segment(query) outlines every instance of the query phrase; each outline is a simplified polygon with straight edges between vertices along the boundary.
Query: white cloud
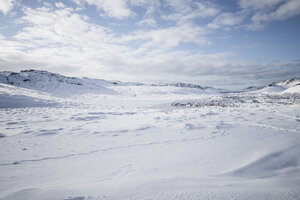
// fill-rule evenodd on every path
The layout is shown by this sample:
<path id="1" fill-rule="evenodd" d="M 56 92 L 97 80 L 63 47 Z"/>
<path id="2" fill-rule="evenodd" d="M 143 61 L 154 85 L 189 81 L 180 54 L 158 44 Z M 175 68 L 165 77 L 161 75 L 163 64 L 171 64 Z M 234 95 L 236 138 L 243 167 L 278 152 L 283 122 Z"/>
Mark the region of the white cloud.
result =
<path id="1" fill-rule="evenodd" d="M 149 19 L 144 19 L 138 22 L 137 25 L 144 26 L 152 26 L 150 27 L 156 26 L 156 21 L 154 19 L 148 18 Z"/>
<path id="2" fill-rule="evenodd" d="M 138 31 L 131 34 L 125 35 L 118 40 L 123 43 L 135 41 L 142 42 L 141 46 L 140 44 L 141 49 L 147 50 L 153 48 L 163 50 L 167 50 L 175 47 L 183 43 L 195 43 L 201 45 L 205 45 L 209 44 L 209 41 L 205 39 L 204 34 L 205 36 L 205 29 L 199 27 L 188 25 L 182 25 L 161 29 L 145 31 Z"/>
<path id="3" fill-rule="evenodd" d="M 51 8 L 52 6 L 50 3 L 45 1 L 44 3 L 43 1 L 43 6 Z"/>
<path id="4" fill-rule="evenodd" d="M 0 0 L 0 11 L 5 15 L 7 15 L 13 8 L 15 4 L 15 0 Z"/>
<path id="5" fill-rule="evenodd" d="M 208 42 L 204 37 L 205 32 L 202 28 L 189 25 L 176 26 L 168 28 L 145 31 L 135 32 L 125 35 L 120 38 L 115 36 L 111 29 L 87 22 L 84 16 L 77 14 L 75 10 L 70 8 L 64 8 L 57 10 L 55 8 L 43 7 L 38 9 L 26 8 L 24 11 L 24 16 L 17 21 L 23 24 L 24 28 L 13 37 L 16 41 L 10 41 L 4 38 L 1 39 L 0 56 L 0 65 L 9 67 L 22 69 L 27 66 L 31 68 L 41 68 L 47 70 L 61 72 L 70 69 L 68 73 L 73 75 L 98 76 L 105 76 L 105 78 L 121 79 L 132 74 L 141 74 L 147 72 L 151 75 L 155 75 L 163 73 L 168 74 L 173 74 L 179 65 L 185 61 L 193 63 L 192 59 L 187 59 L 187 54 L 178 51 L 172 52 L 172 48 L 184 43 L 197 43 L 202 45 Z M 132 43 L 138 42 L 137 48 L 132 46 Z M 158 67 L 160 65 L 169 67 L 162 68 Z M 171 63 L 178 63 L 172 67 Z"/>
<path id="6" fill-rule="evenodd" d="M 172 13 L 167 15 L 162 15 L 163 19 L 176 21 L 179 24 L 183 24 L 189 21 L 197 18 L 201 18 L 212 17 L 216 15 L 220 12 L 218 6 L 214 4 L 207 1 L 196 1 L 198 2 L 191 0 L 166 0 L 165 3 L 168 7 L 172 9 L 173 11 Z"/>
<path id="7" fill-rule="evenodd" d="M 73 2 L 78 6 L 83 6 L 85 0 L 70 0 Z"/>
<path id="8" fill-rule="evenodd" d="M 285 1 L 287 0 L 284 0 L 253 0 L 239 0 L 238 3 L 239 4 L 241 8 L 246 9 L 253 9 L 257 10 L 268 9 L 273 7 Z"/>
<path id="9" fill-rule="evenodd" d="M 214 18 L 213 22 L 207 25 L 208 28 L 217 29 L 223 27 L 228 27 L 233 26 L 239 24 L 243 21 L 244 17 L 245 16 L 241 15 L 240 16 L 233 13 L 222 13 L 215 18 Z"/>
<path id="10" fill-rule="evenodd" d="M 129 0 L 129 4 L 134 7 L 138 7 L 142 8 L 146 10 L 144 17 L 149 18 L 150 16 L 151 18 L 154 13 L 159 11 L 161 5 L 160 0 L 150 0 L 152 1 L 146 0 Z"/>
<path id="11" fill-rule="evenodd" d="M 132 7 L 137 7 L 142 8 L 146 10 L 144 18 L 145 17 L 149 17 L 158 10 L 160 5 L 160 1 L 158 0 L 150 0 L 152 1 L 144 0 L 84 0 L 90 5 L 95 5 L 100 12 L 100 15 L 108 16 L 108 17 L 120 19 L 124 19 L 128 17 L 135 16 L 137 14 L 133 11 Z M 82 4 L 82 0 L 72 0 L 78 3 L 76 4 Z"/>
<path id="12" fill-rule="evenodd" d="M 85 7 L 85 0 L 71 0 L 75 5 L 75 9 L 76 11 L 80 11 L 84 9 Z"/>
<path id="13" fill-rule="evenodd" d="M 25 16 L 20 18 L 19 23 L 24 23 L 28 25 L 20 32 L 13 37 L 21 41 L 30 41 L 34 44 L 35 43 L 40 44 L 38 43 L 43 42 L 44 46 L 47 43 L 52 44 L 56 43 L 71 44 L 80 44 L 84 42 L 85 37 L 96 36 L 98 41 L 103 41 L 104 38 L 106 38 L 106 33 L 108 29 L 100 26 L 96 25 L 89 24 L 86 20 L 87 19 L 85 15 L 80 15 L 74 12 L 72 8 L 66 8 L 58 10 L 54 10 L 50 8 L 41 8 L 35 9 L 27 8 L 24 10 Z M 101 36 L 105 36 L 102 39 Z"/>
<path id="14" fill-rule="evenodd" d="M 240 0 L 238 3 L 242 9 L 241 12 L 242 13 L 250 19 L 250 23 L 242 25 L 242 26 L 249 30 L 256 30 L 264 28 L 267 24 L 273 21 L 279 20 L 283 20 L 294 17 L 300 14 L 300 1 L 298 0 L 267 0 L 263 1 L 257 0 Z"/>
<path id="15" fill-rule="evenodd" d="M 95 5 L 98 9 L 103 10 L 106 15 L 110 17 L 113 17 L 119 19 L 125 18 L 135 14 L 130 10 L 130 8 L 128 6 L 128 1 L 126 0 L 86 0 L 86 2 L 90 5 Z"/>
<path id="16" fill-rule="evenodd" d="M 36 9 L 27 8 L 23 11 L 25 15 L 18 21 L 26 26 L 22 31 L 18 32 L 14 37 L 17 41 L 13 44 L 19 48 L 11 51 L 11 53 L 7 51 L 7 46 L 11 43 L 2 43 L 3 45 L 0 49 L 0 56 L 6 63 L 22 66 L 32 64 L 32 66 L 55 67 L 59 68 L 64 67 L 69 67 L 74 69 L 74 71 L 80 71 L 81 67 L 84 66 L 90 68 L 92 72 L 96 67 L 101 73 L 101 68 L 108 65 L 108 63 L 113 63 L 116 58 L 124 52 L 125 47 L 115 45 L 111 43 L 110 30 L 101 26 L 93 24 L 87 22 L 85 16 L 74 13 L 74 10 L 69 8 L 65 8 L 58 10 L 43 7 Z M 12 55 L 18 56 L 18 60 L 10 59 Z"/>
<path id="17" fill-rule="evenodd" d="M 66 5 L 61 2 L 55 2 L 55 6 L 58 8 L 64 8 L 65 6 Z"/>
<path id="18" fill-rule="evenodd" d="M 279 6 L 276 10 L 269 13 L 256 13 L 252 18 L 252 19 L 254 22 L 267 21 L 280 20 L 284 20 L 288 18 L 296 16 L 300 14 L 300 1 L 298 0 L 290 0 Z"/>

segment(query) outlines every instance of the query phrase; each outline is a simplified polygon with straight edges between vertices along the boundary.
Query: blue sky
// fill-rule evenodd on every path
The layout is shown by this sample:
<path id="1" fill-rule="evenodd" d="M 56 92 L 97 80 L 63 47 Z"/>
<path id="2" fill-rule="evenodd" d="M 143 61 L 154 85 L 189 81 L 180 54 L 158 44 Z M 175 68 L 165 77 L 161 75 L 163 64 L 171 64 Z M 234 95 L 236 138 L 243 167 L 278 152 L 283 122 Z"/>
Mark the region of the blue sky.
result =
<path id="1" fill-rule="evenodd" d="M 84 76 L 114 80 L 153 82 L 180 81 L 220 87 L 236 88 L 252 85 L 260 85 L 293 77 L 300 75 L 300 0 L 189 0 L 40 0 L 0 0 L 0 70 L 17 71 L 23 69 L 40 69 L 72 76 Z"/>

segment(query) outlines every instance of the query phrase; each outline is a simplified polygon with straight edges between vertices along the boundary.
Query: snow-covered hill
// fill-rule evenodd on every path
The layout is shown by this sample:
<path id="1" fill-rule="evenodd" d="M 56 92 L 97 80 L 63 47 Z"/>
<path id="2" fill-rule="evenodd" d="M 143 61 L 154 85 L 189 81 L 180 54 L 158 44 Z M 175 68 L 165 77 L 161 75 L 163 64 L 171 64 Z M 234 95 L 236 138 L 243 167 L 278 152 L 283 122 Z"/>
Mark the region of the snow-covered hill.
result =
<path id="1" fill-rule="evenodd" d="M 87 93 L 108 94 L 116 94 L 118 93 L 112 90 L 113 89 L 109 89 L 105 86 L 109 86 L 114 83 L 107 81 L 99 79 L 80 78 L 72 77 L 68 77 L 55 73 L 51 73 L 46 71 L 36 70 L 23 70 L 19 73 L 13 72 L 0 72 L 0 83 L 8 84 L 16 86 L 35 90 L 49 93 L 54 95 L 63 96 L 83 94 Z"/>
<path id="2" fill-rule="evenodd" d="M 258 90 L 259 92 L 270 93 L 300 93 L 300 91 L 298 86 L 300 83 L 300 78 L 294 78 L 279 82 L 275 82 L 265 86 Z"/>
<path id="3" fill-rule="evenodd" d="M 222 90 L 215 89 L 211 87 L 202 87 L 198 85 L 182 83 L 147 84 L 136 82 L 106 81 L 108 80 L 86 78 L 68 77 L 55 73 L 38 70 L 23 70 L 20 72 L 0 72 L 0 83 L 6 84 L 18 87 L 30 89 L 41 92 L 45 92 L 51 95 L 62 97 L 72 96 L 75 98 L 82 94 L 92 94 L 115 95 L 132 98 L 148 98 L 150 97 L 158 99 L 164 98 L 167 99 L 171 96 L 174 98 L 176 96 L 180 98 L 183 96 L 194 94 L 195 96 L 201 94 L 212 94 L 217 93 Z"/>

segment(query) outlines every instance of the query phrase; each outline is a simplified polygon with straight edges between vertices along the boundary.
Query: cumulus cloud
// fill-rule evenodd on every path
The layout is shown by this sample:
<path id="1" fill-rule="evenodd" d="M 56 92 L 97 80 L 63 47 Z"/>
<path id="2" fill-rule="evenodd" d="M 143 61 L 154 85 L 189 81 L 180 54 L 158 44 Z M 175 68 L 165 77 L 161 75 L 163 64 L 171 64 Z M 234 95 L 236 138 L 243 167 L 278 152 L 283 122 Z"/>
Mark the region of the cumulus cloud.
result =
<path id="1" fill-rule="evenodd" d="M 13 8 L 15 4 L 15 0 L 1 0 L 0 3 L 0 11 L 5 15 L 7 15 Z"/>
<path id="2" fill-rule="evenodd" d="M 75 11 L 71 8 L 66 8 L 57 10 L 53 10 L 52 8 L 41 7 L 36 9 L 26 8 L 24 11 L 25 15 L 21 17 L 18 21 L 27 25 L 24 29 L 16 34 L 14 38 L 20 41 L 28 41 L 32 44 L 36 44 L 36 48 L 42 45 L 58 44 L 81 45 L 85 43 L 84 40 L 89 41 L 92 39 L 94 39 L 100 42 L 108 38 L 106 35 L 109 29 L 101 26 L 88 23 L 85 16 L 73 12 Z"/>

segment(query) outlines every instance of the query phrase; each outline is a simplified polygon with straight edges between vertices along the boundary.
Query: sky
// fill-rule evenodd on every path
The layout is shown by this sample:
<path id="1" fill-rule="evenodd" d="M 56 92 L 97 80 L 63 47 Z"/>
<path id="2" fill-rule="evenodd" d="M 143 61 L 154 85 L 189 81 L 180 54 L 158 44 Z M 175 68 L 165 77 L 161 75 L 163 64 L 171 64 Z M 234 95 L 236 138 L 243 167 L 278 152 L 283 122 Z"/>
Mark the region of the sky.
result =
<path id="1" fill-rule="evenodd" d="M 18 71 L 24 69 L 36 69 L 59 73 L 69 76 L 100 78 L 110 80 L 149 82 L 183 82 L 227 88 L 240 88 L 252 85 L 261 85 L 294 77 L 300 77 L 300 0 L 149 0 L 0 0 L 0 71 Z"/>

